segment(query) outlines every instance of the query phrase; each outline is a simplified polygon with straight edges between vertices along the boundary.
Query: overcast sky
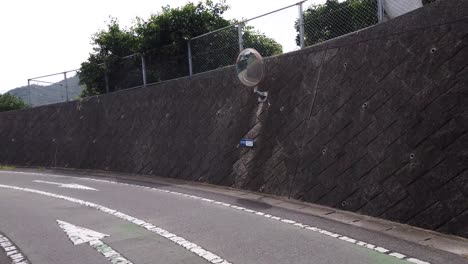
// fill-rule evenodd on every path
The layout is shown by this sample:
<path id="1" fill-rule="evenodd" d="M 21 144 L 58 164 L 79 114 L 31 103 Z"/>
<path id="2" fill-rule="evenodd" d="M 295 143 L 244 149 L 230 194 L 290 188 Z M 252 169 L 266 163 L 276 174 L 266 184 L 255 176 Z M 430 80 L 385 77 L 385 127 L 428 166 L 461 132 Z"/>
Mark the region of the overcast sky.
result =
<path id="1" fill-rule="evenodd" d="M 16 87 L 27 85 L 27 79 L 48 74 L 79 68 L 81 62 L 85 61 L 92 49 L 90 42 L 91 35 L 99 30 L 104 28 L 109 16 L 116 17 L 123 26 L 130 26 L 134 17 L 148 18 L 152 13 L 156 13 L 161 10 L 161 6 L 169 5 L 173 7 L 184 5 L 189 0 L 82 0 L 78 1 L 50 0 L 20 0 L 8 1 L 0 1 L 0 26 L 2 37 L 0 44 L 1 57 L 0 62 L 0 94 Z M 285 51 L 290 51 L 296 49 L 294 40 L 295 36 L 294 22 L 298 15 L 298 7 L 294 7 L 259 20 L 252 24 L 258 29 L 282 44 Z M 232 8 L 225 14 L 225 18 L 250 18 L 297 2 L 300 0 L 226 0 Z M 305 3 L 306 7 L 313 3 L 324 2 L 324 0 L 309 0 Z"/>

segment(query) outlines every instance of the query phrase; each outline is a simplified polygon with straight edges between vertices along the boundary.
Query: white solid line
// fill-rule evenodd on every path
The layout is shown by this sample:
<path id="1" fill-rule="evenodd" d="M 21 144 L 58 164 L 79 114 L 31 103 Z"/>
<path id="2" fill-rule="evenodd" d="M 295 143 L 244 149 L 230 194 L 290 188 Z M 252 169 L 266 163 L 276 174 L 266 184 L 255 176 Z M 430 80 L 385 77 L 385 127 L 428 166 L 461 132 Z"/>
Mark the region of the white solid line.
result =
<path id="1" fill-rule="evenodd" d="M 15 186 L 5 185 L 0 184 L 0 188 L 4 188 L 38 194 L 46 196 L 65 200 L 71 202 L 90 207 L 101 211 L 117 217 L 142 227 L 150 231 L 168 239 L 174 242 L 189 251 L 203 258 L 212 263 L 217 264 L 231 264 L 227 261 L 209 251 L 204 249 L 200 246 L 190 242 L 189 241 L 166 230 L 159 227 L 153 225 L 144 221 L 121 212 L 90 202 L 66 196 L 43 191 L 28 188 L 24 188 Z"/>
<path id="2" fill-rule="evenodd" d="M 326 235 L 330 237 L 334 238 L 357 245 L 368 249 L 373 250 L 386 255 L 400 259 L 406 259 L 418 264 L 429 264 L 431 263 L 414 258 L 412 258 L 398 252 L 393 251 L 361 241 L 345 236 L 325 230 L 307 225 L 296 221 L 275 216 L 262 212 L 249 209 L 242 207 L 221 202 L 192 195 L 185 194 L 178 192 L 143 186 L 131 184 L 112 181 L 89 178 L 77 178 L 80 179 L 92 181 L 115 184 L 134 187 L 139 188 L 155 191 L 167 193 L 175 195 L 187 197 L 193 199 L 216 204 L 234 209 L 245 212 L 271 219 L 277 220 L 286 224 L 293 225 L 299 228 L 308 230 Z"/>
<path id="3" fill-rule="evenodd" d="M 407 256 L 397 252 L 388 250 L 382 247 L 377 246 L 361 241 L 358 244 L 356 239 L 355 239 L 315 227 L 310 226 L 302 223 L 272 215 L 250 209 L 213 200 L 193 195 L 184 194 L 179 192 L 172 191 L 150 187 L 112 181 L 82 177 L 64 176 L 40 173 L 18 172 L 13 172 L 9 171 L 9 173 L 28 174 L 43 176 L 62 177 L 68 177 L 85 180 L 98 182 L 115 184 L 150 190 L 160 192 L 181 196 L 210 203 L 212 203 L 249 213 L 282 222 L 286 224 L 292 225 L 302 229 L 320 233 L 344 241 L 372 250 L 376 251 L 389 256 L 401 259 L 400 256 L 406 256 L 403 258 L 411 262 L 419 264 L 431 264 L 431 263 Z M 302 227 L 296 224 L 302 225 Z"/>

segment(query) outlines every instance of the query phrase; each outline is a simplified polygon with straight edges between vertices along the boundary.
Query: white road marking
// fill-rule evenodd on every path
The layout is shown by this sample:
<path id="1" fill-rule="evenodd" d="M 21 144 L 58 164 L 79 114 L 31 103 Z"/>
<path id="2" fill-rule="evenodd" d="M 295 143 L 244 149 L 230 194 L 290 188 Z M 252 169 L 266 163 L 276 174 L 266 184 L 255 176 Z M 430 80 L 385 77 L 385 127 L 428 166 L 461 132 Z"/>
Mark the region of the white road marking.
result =
<path id="1" fill-rule="evenodd" d="M 125 258 L 119 253 L 106 244 L 101 241 L 103 238 L 109 236 L 98 232 L 74 225 L 57 219 L 57 222 L 67 235 L 74 245 L 78 245 L 80 244 L 87 243 L 96 250 L 107 258 L 111 263 L 126 264 L 131 264 L 133 263 Z"/>
<path id="2" fill-rule="evenodd" d="M 388 254 L 390 255 L 400 259 L 402 259 L 406 257 L 405 255 L 397 253 L 390 253 L 392 254 Z"/>
<path id="3" fill-rule="evenodd" d="M 98 191 L 97 189 L 89 187 L 83 185 L 75 184 L 73 183 L 69 184 L 54 182 L 38 180 L 34 180 L 33 182 L 44 183 L 53 185 L 57 185 L 62 188 L 78 189 L 83 190 L 89 190 Z"/>
<path id="4" fill-rule="evenodd" d="M 426 262 L 400 253 L 395 251 L 388 250 L 382 247 L 377 246 L 342 235 L 294 221 L 293 220 L 285 219 L 262 212 L 222 202 L 193 195 L 186 194 L 178 192 L 161 189 L 150 187 L 131 184 L 105 180 L 91 178 L 55 175 L 51 174 L 22 172 L 0 171 L 0 172 L 11 173 L 25 174 L 42 176 L 63 177 L 69 177 L 84 180 L 128 186 L 154 191 L 172 194 L 219 205 L 242 211 L 274 220 L 280 221 L 286 224 L 293 225 L 299 228 L 319 233 L 344 241 L 372 250 L 400 259 L 419 264 L 431 264 L 430 262 Z"/>
<path id="5" fill-rule="evenodd" d="M 10 258 L 12 262 L 10 263 L 15 264 L 30 264 L 30 263 L 26 258 L 14 244 L 5 236 L 1 234 L 0 235 L 0 248 L 4 248 L 3 249 L 6 253 L 6 255 Z"/>
<path id="6" fill-rule="evenodd" d="M 74 225 L 60 220 L 56 220 L 60 227 L 62 228 L 74 245 L 80 245 L 78 244 L 88 243 L 92 241 L 98 240 L 102 240 L 104 238 L 109 236 L 110 235 L 100 233 L 95 231 Z"/>
<path id="7" fill-rule="evenodd" d="M 419 264 L 430 264 L 430 262 L 426 262 L 418 259 L 410 257 L 395 251 L 391 251 L 385 248 L 377 246 L 342 235 L 305 224 L 296 221 L 275 216 L 262 212 L 218 201 L 197 196 L 161 189 L 131 184 L 112 181 L 89 178 L 77 178 L 80 179 L 87 180 L 106 183 L 116 184 L 135 187 L 154 191 L 172 194 L 185 197 L 210 203 L 216 204 L 260 216 L 282 222 L 286 224 L 292 225 L 302 229 L 309 230 L 315 232 L 321 233 L 321 234 L 363 247 L 389 256 Z"/>
<path id="8" fill-rule="evenodd" d="M 412 263 L 421 264 L 426 264 L 428 263 L 414 258 L 407 258 L 406 260 Z"/>
<path id="9" fill-rule="evenodd" d="M 0 184 L 0 188 L 10 189 L 20 191 L 38 194 L 46 196 L 65 200 L 71 202 L 90 207 L 112 215 L 139 226 L 170 240 L 189 251 L 201 257 L 214 264 L 232 264 L 215 254 L 209 251 L 204 249 L 200 246 L 189 241 L 166 230 L 139 219 L 118 211 L 90 202 L 66 196 L 43 191 L 27 188 Z"/>

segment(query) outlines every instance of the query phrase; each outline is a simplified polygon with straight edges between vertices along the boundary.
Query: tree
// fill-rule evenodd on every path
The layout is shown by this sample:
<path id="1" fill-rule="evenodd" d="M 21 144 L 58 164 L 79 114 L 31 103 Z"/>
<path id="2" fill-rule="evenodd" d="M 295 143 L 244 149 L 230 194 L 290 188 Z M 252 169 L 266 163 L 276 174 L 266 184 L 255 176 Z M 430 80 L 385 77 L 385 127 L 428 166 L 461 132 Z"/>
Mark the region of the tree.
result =
<path id="1" fill-rule="evenodd" d="M 211 31 L 229 26 L 232 22 L 221 17 L 228 8 L 224 0 L 218 2 L 208 1 L 196 3 L 189 3 L 179 8 L 164 7 L 160 13 L 152 15 L 149 19 L 136 18 L 133 26 L 129 29 L 121 28 L 117 20 L 112 19 L 105 30 L 100 31 L 92 36 L 93 51 L 86 62 L 82 63 L 80 71 L 80 82 L 86 86 L 82 96 L 106 93 L 105 73 L 107 74 L 108 84 L 110 91 L 134 87 L 142 83 L 141 66 L 141 55 L 145 57 L 146 73 L 148 82 L 154 82 L 171 79 L 188 75 L 188 66 L 187 41 L 192 38 Z M 192 48 L 200 54 L 217 51 L 212 45 L 236 47 L 229 52 L 221 51 L 214 56 L 197 56 L 197 65 L 211 69 L 233 64 L 238 52 L 237 29 L 233 27 L 212 36 L 216 38 L 217 44 L 207 38 L 198 39 Z M 244 34 L 244 43 L 261 50 L 263 56 L 268 56 L 281 53 L 282 49 L 280 44 L 249 27 Z M 130 58 L 121 58 L 132 54 L 140 54 Z"/>
<path id="2" fill-rule="evenodd" d="M 327 0 L 324 4 L 318 5 L 313 5 L 303 12 L 305 33 L 304 38 L 305 45 L 308 46 L 353 32 L 363 28 L 378 24 L 377 5 L 377 0 L 349 0 L 340 2 L 337 0 Z M 437 0 L 422 0 L 424 6 Z M 299 34 L 296 38 L 297 45 L 300 45 Z M 296 23 L 296 31 L 299 31 L 298 21 Z"/>
<path id="3" fill-rule="evenodd" d="M 203 72 L 234 64 L 239 53 L 239 34 L 237 26 L 232 26 L 204 37 L 191 41 L 193 67 L 195 73 Z M 264 56 L 270 56 L 280 54 L 282 53 L 282 46 L 274 40 L 268 37 L 262 33 L 257 31 L 252 27 L 241 24 L 242 29 L 243 43 L 243 48 L 255 48 Z M 240 23 L 236 21 L 233 21 L 233 23 Z"/>
<path id="4" fill-rule="evenodd" d="M 90 55 L 87 61 L 82 63 L 79 73 L 80 84 L 85 85 L 85 88 L 80 96 L 84 97 L 104 93 L 106 92 L 105 73 L 107 70 L 108 80 L 115 80 L 115 82 L 108 85 L 110 86 L 118 88 L 119 71 L 118 70 L 121 66 L 122 60 L 119 58 L 131 55 L 136 50 L 136 39 L 132 31 L 126 29 L 122 29 L 115 18 L 111 18 L 110 22 L 108 23 L 107 28 L 96 33 L 92 37 L 93 51 Z"/>
<path id="5" fill-rule="evenodd" d="M 305 45 L 307 46 L 340 36 L 377 23 L 378 22 L 377 13 L 377 0 L 348 0 L 340 3 L 338 0 L 327 0 L 325 4 L 319 5 L 313 5 L 306 10 L 303 14 L 305 31 L 304 38 Z M 299 35 L 296 36 L 296 41 L 299 46 Z M 298 22 L 295 29 L 299 32 Z"/>
<path id="6" fill-rule="evenodd" d="M 26 106 L 26 104 L 19 98 L 12 95 L 8 93 L 4 93 L 6 94 L 0 95 L 0 112 L 16 110 L 25 108 Z"/>
<path id="7" fill-rule="evenodd" d="M 282 53 L 282 46 L 274 40 L 268 37 L 264 34 L 258 31 L 255 31 L 253 27 L 245 27 L 243 35 L 244 47 L 251 47 L 256 49 L 264 56 L 268 56 L 277 55 Z"/>

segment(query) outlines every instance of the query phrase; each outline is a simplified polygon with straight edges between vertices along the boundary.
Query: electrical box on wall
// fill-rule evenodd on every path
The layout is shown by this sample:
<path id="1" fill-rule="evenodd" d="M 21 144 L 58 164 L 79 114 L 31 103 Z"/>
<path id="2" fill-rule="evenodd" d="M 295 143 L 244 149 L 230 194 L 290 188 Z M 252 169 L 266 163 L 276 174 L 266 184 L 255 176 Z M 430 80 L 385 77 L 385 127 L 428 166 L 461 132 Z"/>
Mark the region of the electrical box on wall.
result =
<path id="1" fill-rule="evenodd" d="M 243 138 L 242 140 L 241 138 L 240 145 L 242 147 L 253 147 L 254 145 L 254 140 L 252 139 L 247 139 Z"/>

